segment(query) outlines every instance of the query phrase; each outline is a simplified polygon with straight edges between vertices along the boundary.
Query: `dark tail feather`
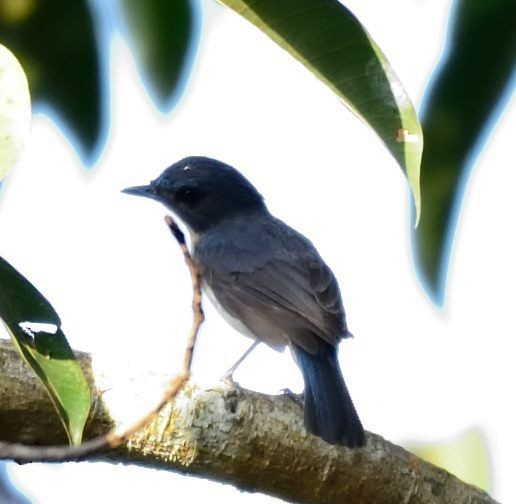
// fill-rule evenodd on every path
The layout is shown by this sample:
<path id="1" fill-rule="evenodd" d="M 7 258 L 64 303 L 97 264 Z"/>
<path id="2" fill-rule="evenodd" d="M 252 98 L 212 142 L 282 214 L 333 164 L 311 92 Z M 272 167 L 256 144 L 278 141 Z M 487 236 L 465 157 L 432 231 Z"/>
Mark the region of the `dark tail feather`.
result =
<path id="1" fill-rule="evenodd" d="M 312 355 L 293 343 L 292 347 L 303 375 L 305 386 L 304 420 L 306 429 L 331 444 L 340 444 L 350 447 L 359 447 L 365 445 L 365 436 L 364 431 L 346 386 L 342 375 L 337 357 L 336 347 L 320 340 L 318 354 Z"/>

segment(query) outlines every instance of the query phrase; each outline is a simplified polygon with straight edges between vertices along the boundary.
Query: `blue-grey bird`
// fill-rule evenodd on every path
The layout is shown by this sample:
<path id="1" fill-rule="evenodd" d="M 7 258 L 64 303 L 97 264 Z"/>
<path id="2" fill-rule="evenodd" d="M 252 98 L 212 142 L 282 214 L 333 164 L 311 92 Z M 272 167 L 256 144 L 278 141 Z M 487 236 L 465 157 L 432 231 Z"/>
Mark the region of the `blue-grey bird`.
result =
<path id="1" fill-rule="evenodd" d="M 302 373 L 304 381 L 304 418 L 306 429 L 329 443 L 357 447 L 365 445 L 364 431 L 342 376 L 337 355 L 337 346 L 340 340 L 350 336 L 338 284 L 332 272 L 308 239 L 269 213 L 262 197 L 249 181 L 233 167 L 216 160 L 204 157 L 187 157 L 171 166 L 148 185 L 123 189 L 125 193 L 154 199 L 162 203 L 182 220 L 191 234 L 192 255 L 201 275 L 202 287 L 217 307 L 238 330 L 278 350 L 289 346 Z"/>

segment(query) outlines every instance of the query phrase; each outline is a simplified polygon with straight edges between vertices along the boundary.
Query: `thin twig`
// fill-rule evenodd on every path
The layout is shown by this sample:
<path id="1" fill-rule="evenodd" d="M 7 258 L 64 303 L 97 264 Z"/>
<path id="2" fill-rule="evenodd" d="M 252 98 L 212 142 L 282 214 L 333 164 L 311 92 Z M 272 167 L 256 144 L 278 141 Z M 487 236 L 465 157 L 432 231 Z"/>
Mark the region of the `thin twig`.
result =
<path id="1" fill-rule="evenodd" d="M 200 276 L 199 272 L 191 256 L 185 241 L 184 235 L 171 216 L 165 216 L 165 222 L 178 243 L 183 253 L 184 258 L 190 273 L 191 277 L 193 293 L 192 302 L 192 309 L 194 314 L 194 318 L 191 329 L 189 340 L 185 350 L 184 363 L 184 371 L 190 371 L 192 362 L 193 354 L 199 329 L 204 320 L 204 313 L 202 307 L 202 300 Z"/>
<path id="2" fill-rule="evenodd" d="M 192 325 L 185 349 L 183 364 L 183 369 L 180 374 L 171 379 L 168 388 L 156 406 L 136 423 L 120 432 L 115 429 L 102 436 L 84 442 L 77 446 L 48 446 L 38 447 L 0 441 L 0 459 L 13 459 L 20 462 L 77 460 L 98 451 L 115 448 L 121 445 L 156 418 L 165 405 L 174 399 L 182 387 L 190 377 L 192 359 L 199 329 L 204 320 L 204 314 L 202 308 L 202 298 L 199 273 L 186 244 L 184 235 L 170 215 L 165 217 L 165 221 L 180 247 L 191 276 L 192 286 L 192 302 L 193 318 Z"/>

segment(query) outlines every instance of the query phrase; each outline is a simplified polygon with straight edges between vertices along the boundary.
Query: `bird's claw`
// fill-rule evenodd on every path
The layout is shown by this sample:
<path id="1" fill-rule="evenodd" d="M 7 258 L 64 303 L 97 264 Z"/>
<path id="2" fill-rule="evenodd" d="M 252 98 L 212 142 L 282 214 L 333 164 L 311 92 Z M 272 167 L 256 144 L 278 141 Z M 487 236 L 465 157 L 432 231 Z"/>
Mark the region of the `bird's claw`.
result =
<path id="1" fill-rule="evenodd" d="M 240 385 L 235 381 L 233 377 L 233 373 L 229 372 L 227 372 L 220 378 L 221 382 L 222 382 L 228 386 L 236 389 L 240 388 Z"/>
<path id="2" fill-rule="evenodd" d="M 304 393 L 297 394 L 288 388 L 283 388 L 280 392 L 284 395 L 288 397 L 298 404 L 303 405 L 304 405 Z"/>

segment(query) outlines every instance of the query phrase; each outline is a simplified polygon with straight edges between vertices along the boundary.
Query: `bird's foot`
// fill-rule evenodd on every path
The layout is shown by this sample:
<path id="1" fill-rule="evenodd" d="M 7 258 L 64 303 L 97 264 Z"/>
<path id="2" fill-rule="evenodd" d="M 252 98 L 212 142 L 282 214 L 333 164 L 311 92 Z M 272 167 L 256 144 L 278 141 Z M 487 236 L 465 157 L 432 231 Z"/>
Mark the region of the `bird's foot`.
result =
<path id="1" fill-rule="evenodd" d="M 221 382 L 222 382 L 228 386 L 237 389 L 241 388 L 239 384 L 234 380 L 232 372 L 228 371 L 220 378 Z"/>
<path id="2" fill-rule="evenodd" d="M 298 404 L 302 406 L 304 405 L 304 393 L 297 394 L 288 388 L 285 388 L 281 390 L 282 394 L 288 397 Z"/>

